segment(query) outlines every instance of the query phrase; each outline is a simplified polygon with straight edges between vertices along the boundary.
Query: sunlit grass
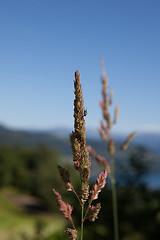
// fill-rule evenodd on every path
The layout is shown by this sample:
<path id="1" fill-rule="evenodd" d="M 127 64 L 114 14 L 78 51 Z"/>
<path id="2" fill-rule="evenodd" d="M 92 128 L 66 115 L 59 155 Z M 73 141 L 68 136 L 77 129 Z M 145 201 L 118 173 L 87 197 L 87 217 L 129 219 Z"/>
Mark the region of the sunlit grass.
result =
<path id="1" fill-rule="evenodd" d="M 11 239 L 15 240 L 14 239 L 18 240 L 23 239 L 19 237 L 23 234 L 27 236 L 33 236 L 35 233 L 37 224 L 39 223 L 42 225 L 43 229 L 43 235 L 46 236 L 50 235 L 52 233 L 64 228 L 64 222 L 61 218 L 45 214 L 41 215 L 40 214 L 36 215 L 26 213 L 25 211 L 16 206 L 8 199 L 4 196 L 2 191 L 0 195 L 0 239 L 6 240 Z"/>

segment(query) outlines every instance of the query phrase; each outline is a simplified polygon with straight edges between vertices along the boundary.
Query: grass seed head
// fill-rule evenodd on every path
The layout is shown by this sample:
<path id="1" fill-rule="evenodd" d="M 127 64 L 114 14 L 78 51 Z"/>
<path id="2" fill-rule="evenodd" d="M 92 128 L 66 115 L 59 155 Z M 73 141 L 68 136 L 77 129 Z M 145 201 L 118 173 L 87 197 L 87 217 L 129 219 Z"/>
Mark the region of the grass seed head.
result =
<path id="1" fill-rule="evenodd" d="M 88 220 L 94 222 L 96 218 L 97 219 L 98 218 L 98 214 L 101 208 L 101 204 L 99 203 L 98 203 L 94 206 L 95 205 L 89 206 L 87 217 Z"/>
<path id="2" fill-rule="evenodd" d="M 133 132 L 127 137 L 126 141 L 122 144 L 121 149 L 122 150 L 126 150 L 127 149 L 129 144 L 135 135 L 137 133 L 135 131 Z"/>
<path id="3" fill-rule="evenodd" d="M 69 238 L 69 239 L 73 240 L 77 240 L 78 239 L 77 234 L 77 230 L 75 229 L 66 228 L 68 229 L 65 231 L 67 234 Z"/>

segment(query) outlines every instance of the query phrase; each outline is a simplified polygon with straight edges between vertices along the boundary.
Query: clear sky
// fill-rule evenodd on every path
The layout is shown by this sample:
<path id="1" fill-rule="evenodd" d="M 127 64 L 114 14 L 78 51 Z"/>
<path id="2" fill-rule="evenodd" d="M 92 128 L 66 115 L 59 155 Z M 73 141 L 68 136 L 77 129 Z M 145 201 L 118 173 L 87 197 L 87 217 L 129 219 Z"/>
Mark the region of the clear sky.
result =
<path id="1" fill-rule="evenodd" d="M 103 56 L 109 80 L 109 87 L 114 89 L 114 99 L 113 110 L 118 102 L 120 106 L 119 120 L 115 129 L 120 132 L 137 130 L 160 131 L 160 112 L 159 108 L 160 100 L 160 0 L 154 0 L 85 0 L 78 1 L 68 0 L 29 0 L 25 1 L 19 0 L 0 0 L 0 122 L 8 126 L 18 128 L 28 128 L 47 129 L 65 126 L 72 128 L 73 124 L 73 85 L 74 73 L 76 69 L 80 70 L 85 106 L 89 112 L 85 122 L 88 128 L 98 127 L 101 116 L 101 111 L 98 103 L 101 96 L 101 78 L 100 56 Z"/>

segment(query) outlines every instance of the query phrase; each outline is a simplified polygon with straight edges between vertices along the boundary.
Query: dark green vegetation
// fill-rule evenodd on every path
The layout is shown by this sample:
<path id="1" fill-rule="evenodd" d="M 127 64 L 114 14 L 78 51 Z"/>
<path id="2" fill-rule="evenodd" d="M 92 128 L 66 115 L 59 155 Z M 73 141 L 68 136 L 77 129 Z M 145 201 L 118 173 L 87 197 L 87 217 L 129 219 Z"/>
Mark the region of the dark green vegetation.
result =
<path id="1" fill-rule="evenodd" d="M 0 148 L 0 184 L 1 188 L 3 187 L 14 186 L 19 190 L 35 196 L 40 197 L 43 201 L 43 207 L 51 206 L 51 203 L 48 202 L 52 200 L 47 196 L 51 197 L 52 183 L 57 181 L 57 174 L 55 170 L 56 168 L 57 162 L 59 158 L 57 152 L 49 149 L 44 146 L 40 146 L 34 149 L 24 147 L 2 146 Z M 44 161 L 45 158 L 45 163 Z"/>
<path id="2" fill-rule="evenodd" d="M 8 137 L 11 131 L 4 129 L 9 132 L 7 136 L 4 132 L 3 139 L 6 139 L 5 144 L 0 144 L 0 239 L 9 240 L 61 240 L 66 238 L 64 232 L 64 224 L 68 224 L 56 216 L 60 216 L 52 190 L 53 186 L 63 193 L 63 199 L 67 202 L 74 206 L 73 215 L 78 224 L 79 207 L 72 193 L 68 192 L 66 193 L 62 182 L 58 174 L 57 167 L 57 163 L 70 170 L 73 183 L 78 192 L 79 186 L 79 179 L 72 168 L 71 151 L 68 140 L 62 140 L 54 136 L 50 136 L 52 144 L 43 145 L 45 137 L 49 139 L 49 135 L 37 133 L 32 133 L 12 132 L 12 138 Z M 118 190 L 118 205 L 120 232 L 120 240 L 160 240 L 160 191 L 148 188 L 144 180 L 150 170 L 154 168 L 155 162 L 158 166 L 159 155 L 146 151 L 143 147 L 130 147 L 126 153 L 118 152 L 116 158 Z M 94 227 L 87 221 L 86 233 L 84 239 L 88 240 L 93 239 L 104 239 L 113 240 L 113 223 L 111 193 L 110 182 L 108 178 L 107 185 L 104 191 L 100 194 L 99 198 L 102 204 L 102 209 L 98 220 L 96 220 Z M 106 151 L 105 146 L 100 142 L 93 141 L 88 143 L 93 146 L 99 154 L 103 155 Z M 95 180 L 94 176 L 102 170 L 94 160 L 92 160 L 91 178 L 90 181 Z M 60 154 L 60 150 L 64 145 L 64 152 Z"/>
<path id="3" fill-rule="evenodd" d="M 127 186 L 118 188 L 118 203 L 119 223 L 120 239 L 125 240 L 148 240 L 152 239 L 157 240 L 160 238 L 160 204 L 159 206 L 160 192 L 158 191 L 150 191 L 145 187 L 134 187 L 129 185 Z M 100 213 L 99 219 L 94 227 L 94 228 L 88 223 L 87 231 L 86 234 L 85 239 L 102 239 L 106 239 L 110 240 L 114 239 L 113 232 L 113 226 L 112 209 L 111 200 L 112 202 L 111 194 L 111 190 L 106 190 L 101 196 L 102 205 L 103 209 Z"/>

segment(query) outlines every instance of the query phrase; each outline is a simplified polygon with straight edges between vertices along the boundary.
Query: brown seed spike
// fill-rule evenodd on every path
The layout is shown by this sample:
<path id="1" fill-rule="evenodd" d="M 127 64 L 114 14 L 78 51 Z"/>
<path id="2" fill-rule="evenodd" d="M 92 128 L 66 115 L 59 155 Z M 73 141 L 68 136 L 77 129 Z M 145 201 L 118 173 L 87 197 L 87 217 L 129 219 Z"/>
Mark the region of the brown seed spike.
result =
<path id="1" fill-rule="evenodd" d="M 107 89 L 108 87 L 108 76 L 107 78 L 105 67 L 103 58 L 101 56 L 100 61 L 102 69 L 102 81 L 104 85 L 104 88 Z"/>
<path id="2" fill-rule="evenodd" d="M 122 144 L 121 149 L 122 150 L 126 150 L 130 142 L 133 138 L 135 136 L 136 132 L 135 131 L 133 132 L 127 137 L 126 141 Z"/>
<path id="3" fill-rule="evenodd" d="M 82 186 L 80 196 L 81 202 L 84 204 L 88 198 L 89 194 L 89 186 L 88 182 L 82 182 Z"/>
<path id="4" fill-rule="evenodd" d="M 65 184 L 67 191 L 72 191 L 73 189 L 72 183 L 70 181 L 70 176 L 69 171 L 65 169 L 60 166 L 57 166 L 61 177 L 63 181 Z"/>
<path id="5" fill-rule="evenodd" d="M 118 104 L 115 109 L 115 112 L 114 119 L 113 123 L 116 124 L 117 122 L 119 111 L 120 105 Z"/>
<path id="6" fill-rule="evenodd" d="M 80 75 L 77 69 L 75 72 L 75 77 L 76 81 L 80 84 Z"/>
<path id="7" fill-rule="evenodd" d="M 113 89 L 111 89 L 110 92 L 109 104 L 111 105 L 113 101 Z"/>
<path id="8" fill-rule="evenodd" d="M 107 122 L 107 126 L 110 130 L 112 126 L 110 115 L 107 111 L 105 111 L 103 112 L 104 118 Z"/>
<path id="9" fill-rule="evenodd" d="M 68 229 L 65 231 L 67 234 L 69 238 L 69 239 L 73 240 L 77 240 L 78 239 L 77 234 L 77 230 L 75 229 L 66 228 Z"/>
<path id="10" fill-rule="evenodd" d="M 102 141 L 106 141 L 107 140 L 107 136 L 106 135 L 101 128 L 98 128 L 98 130 L 102 139 L 104 140 Z"/>
<path id="11" fill-rule="evenodd" d="M 74 104 L 74 131 L 71 133 L 70 138 L 71 145 L 73 156 L 73 158 L 75 169 L 79 171 L 81 178 L 82 181 L 88 181 L 88 180 L 90 176 L 90 161 L 86 146 L 86 137 L 85 120 L 84 118 L 87 114 L 87 110 L 84 109 L 84 103 L 83 98 L 82 89 L 80 81 L 80 75 L 78 71 L 76 71 L 75 74 L 75 79 L 74 84 L 75 92 L 74 90 L 75 95 Z"/>
<path id="12" fill-rule="evenodd" d="M 87 217 L 89 220 L 90 221 L 94 222 L 96 218 L 97 219 L 98 218 L 98 214 L 101 208 L 101 204 L 99 203 L 97 203 L 96 206 L 91 205 L 93 206 L 89 206 L 88 210 L 88 214 Z"/>
<path id="13" fill-rule="evenodd" d="M 84 112 L 84 116 L 87 116 L 87 109 L 85 109 Z"/>

